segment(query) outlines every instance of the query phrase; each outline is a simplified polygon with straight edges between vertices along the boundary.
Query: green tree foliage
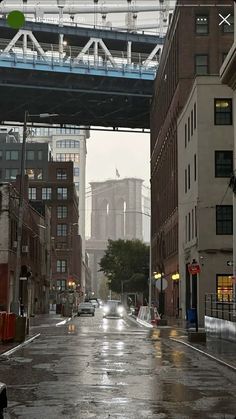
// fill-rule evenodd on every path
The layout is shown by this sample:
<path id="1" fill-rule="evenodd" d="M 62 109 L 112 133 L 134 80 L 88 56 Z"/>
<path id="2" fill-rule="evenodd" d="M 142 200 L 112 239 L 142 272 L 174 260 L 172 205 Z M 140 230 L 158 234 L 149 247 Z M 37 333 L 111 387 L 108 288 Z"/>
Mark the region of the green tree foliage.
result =
<path id="1" fill-rule="evenodd" d="M 120 239 L 115 241 L 109 239 L 107 249 L 103 257 L 100 262 L 101 272 L 102 270 L 108 279 L 109 287 L 112 291 L 121 293 L 122 288 L 122 280 L 123 282 L 123 288 L 124 292 L 143 292 L 147 291 L 148 285 L 149 259 L 149 247 L 139 240 L 122 240 Z"/>

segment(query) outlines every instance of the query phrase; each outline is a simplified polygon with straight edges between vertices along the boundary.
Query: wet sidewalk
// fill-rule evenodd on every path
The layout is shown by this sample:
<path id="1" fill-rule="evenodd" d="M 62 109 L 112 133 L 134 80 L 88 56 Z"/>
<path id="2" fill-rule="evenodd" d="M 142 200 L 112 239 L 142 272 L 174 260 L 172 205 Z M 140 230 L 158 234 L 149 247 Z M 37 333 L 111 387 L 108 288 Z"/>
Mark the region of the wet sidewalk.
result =
<path id="1" fill-rule="evenodd" d="M 215 336 L 207 334 L 206 342 L 197 343 L 189 342 L 187 334 L 188 334 L 187 322 L 185 320 L 177 319 L 168 319 L 168 324 L 171 328 L 179 330 L 178 335 L 174 338 L 172 340 L 178 341 L 188 345 L 198 350 L 202 351 L 210 356 L 214 357 L 236 369 L 236 356 L 235 358 L 236 350 L 236 342 L 234 342 L 218 338 Z M 191 330 L 195 330 L 193 327 Z"/>
<path id="2" fill-rule="evenodd" d="M 61 323 L 65 323 L 70 319 L 68 318 L 63 317 L 59 314 L 57 314 L 53 311 L 47 314 L 43 314 L 35 315 L 34 317 L 30 317 L 29 333 L 26 337 L 24 342 L 25 342 L 30 339 L 34 336 L 42 332 L 43 329 L 46 328 L 56 326 Z M 0 342 L 0 355 L 14 348 L 23 343 L 23 342 L 18 342 L 10 341 L 8 342 Z"/>

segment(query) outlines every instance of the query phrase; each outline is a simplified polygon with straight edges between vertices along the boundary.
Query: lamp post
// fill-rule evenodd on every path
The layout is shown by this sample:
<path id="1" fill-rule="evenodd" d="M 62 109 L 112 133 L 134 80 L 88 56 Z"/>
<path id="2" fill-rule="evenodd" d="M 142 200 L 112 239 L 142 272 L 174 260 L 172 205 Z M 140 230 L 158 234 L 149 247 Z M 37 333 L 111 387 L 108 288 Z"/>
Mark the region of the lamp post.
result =
<path id="1" fill-rule="evenodd" d="M 21 268 L 21 249 L 23 225 L 24 207 L 24 199 L 25 177 L 26 153 L 26 142 L 28 133 L 27 132 L 27 126 L 28 120 L 30 116 L 38 116 L 41 118 L 45 118 L 53 116 L 58 116 L 58 114 L 54 114 L 44 113 L 36 115 L 30 115 L 28 111 L 25 111 L 24 116 L 23 134 L 22 149 L 21 157 L 20 178 L 19 203 L 18 215 L 17 234 L 16 264 L 14 281 L 13 294 L 13 299 L 11 303 L 11 311 L 17 315 L 19 315 L 19 280 Z"/>

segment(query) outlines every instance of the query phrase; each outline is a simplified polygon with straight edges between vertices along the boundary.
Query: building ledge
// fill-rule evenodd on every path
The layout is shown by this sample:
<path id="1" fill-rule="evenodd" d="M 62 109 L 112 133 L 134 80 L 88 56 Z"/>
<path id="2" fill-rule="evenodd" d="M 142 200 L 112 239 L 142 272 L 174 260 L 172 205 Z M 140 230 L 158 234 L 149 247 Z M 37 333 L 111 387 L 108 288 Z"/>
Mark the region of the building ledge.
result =
<path id="1" fill-rule="evenodd" d="M 236 90 L 236 42 L 234 42 L 220 70 L 220 75 L 221 81 L 222 83 L 227 85 L 233 89 L 234 90 Z"/>

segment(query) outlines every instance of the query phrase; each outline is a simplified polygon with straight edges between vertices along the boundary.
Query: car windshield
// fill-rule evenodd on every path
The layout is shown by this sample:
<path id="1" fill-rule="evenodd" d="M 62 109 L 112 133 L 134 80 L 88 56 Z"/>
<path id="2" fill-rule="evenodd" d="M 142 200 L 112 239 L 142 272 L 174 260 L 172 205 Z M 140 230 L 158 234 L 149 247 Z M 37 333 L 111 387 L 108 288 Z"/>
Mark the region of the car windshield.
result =
<path id="1" fill-rule="evenodd" d="M 89 306 L 93 305 L 89 302 L 83 302 L 85 303 L 81 303 L 79 304 L 80 308 L 82 306 Z"/>

